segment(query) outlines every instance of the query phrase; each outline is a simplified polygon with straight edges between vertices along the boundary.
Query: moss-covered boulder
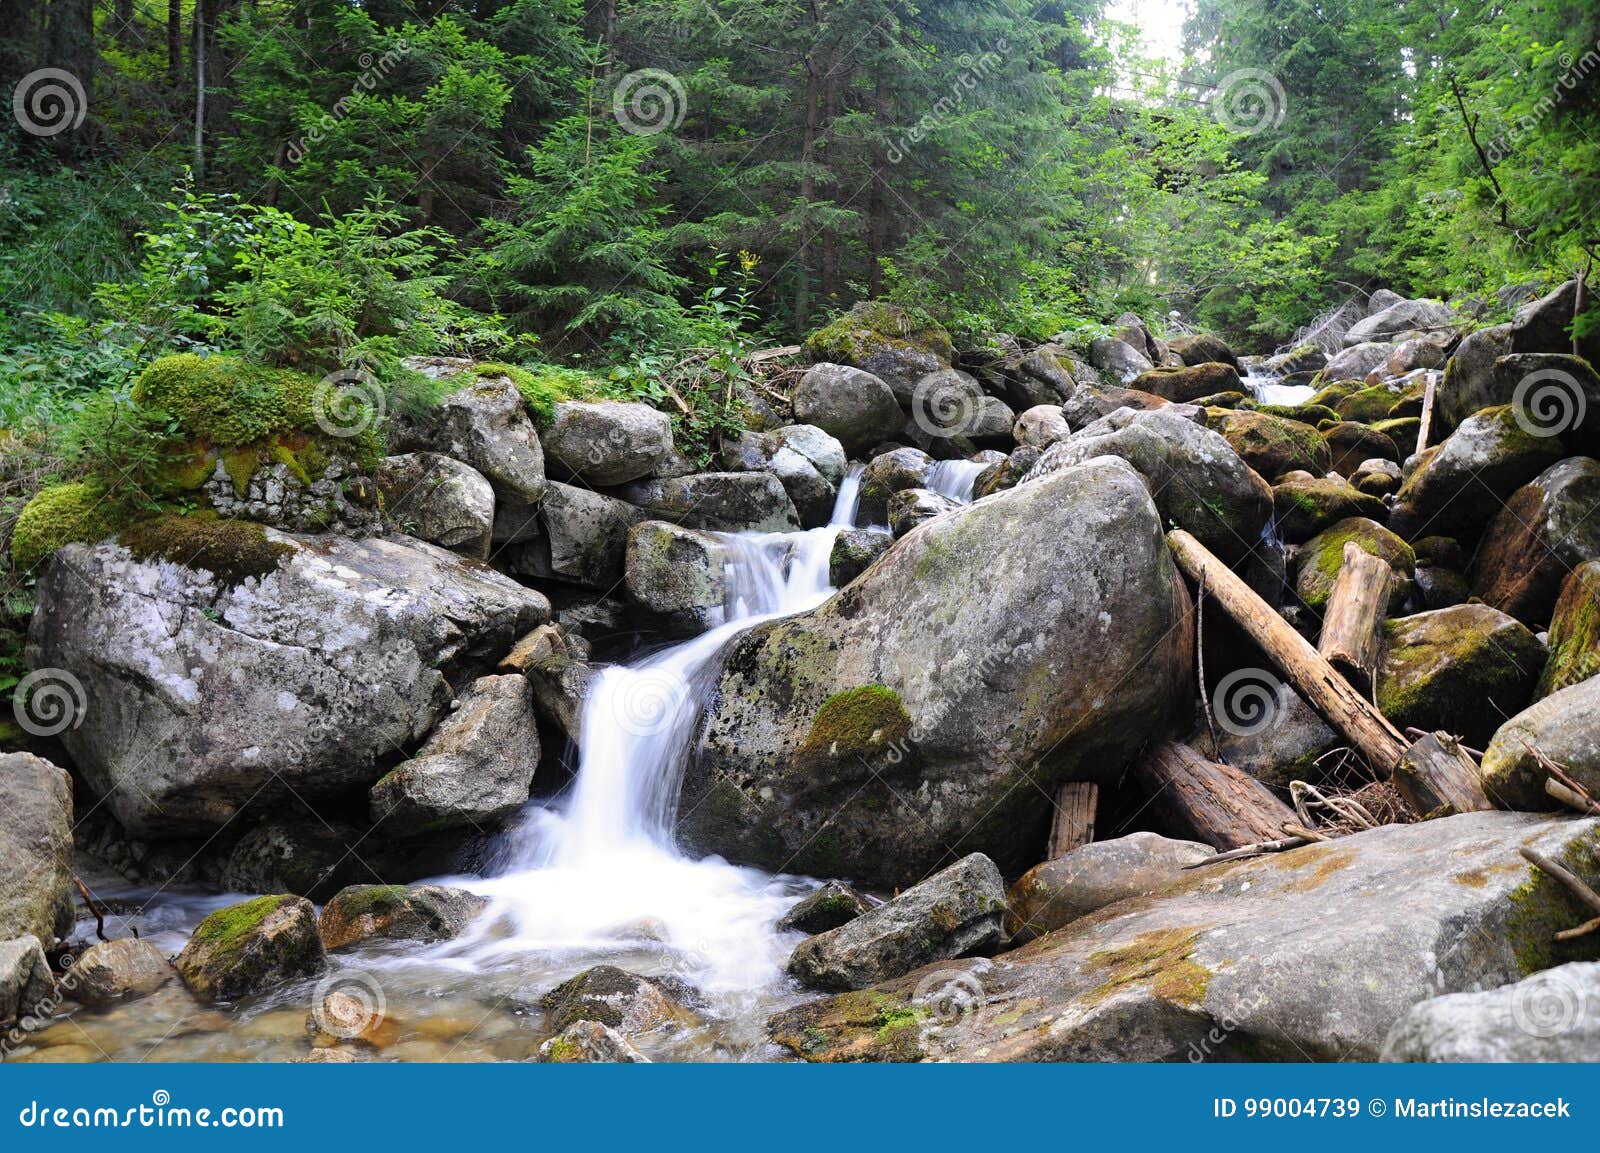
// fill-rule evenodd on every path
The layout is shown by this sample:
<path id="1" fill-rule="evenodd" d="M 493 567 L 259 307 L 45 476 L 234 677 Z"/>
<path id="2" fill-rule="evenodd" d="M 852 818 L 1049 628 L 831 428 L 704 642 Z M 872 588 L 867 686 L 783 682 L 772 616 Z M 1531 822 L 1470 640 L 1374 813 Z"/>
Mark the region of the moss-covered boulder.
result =
<path id="1" fill-rule="evenodd" d="M 1536 627 L 1547 621 L 1566 575 L 1585 562 L 1600 556 L 1600 461 L 1586 457 L 1571 457 L 1554 465 L 1514 493 L 1490 523 L 1473 560 L 1470 574 L 1474 595 Z"/>
<path id="2" fill-rule="evenodd" d="M 1193 366 L 1211 363 L 1223 364 L 1239 370 L 1240 362 L 1232 350 L 1222 338 L 1209 334 L 1198 334 L 1191 336 L 1178 336 L 1167 342 L 1170 351 L 1180 357 L 1186 365 Z"/>
<path id="3" fill-rule="evenodd" d="M 1379 708 L 1397 727 L 1447 731 L 1460 737 L 1469 745 L 1480 748 L 1494 733 L 1500 718 L 1520 711 L 1530 700 L 1546 658 L 1545 646 L 1523 625 L 1510 616 L 1482 604 L 1463 604 L 1385 622 L 1382 657 L 1377 672 L 1376 697 Z"/>
<path id="4" fill-rule="evenodd" d="M 929 373 L 951 366 L 953 352 L 949 334 L 943 327 L 915 312 L 881 301 L 863 301 L 810 336 L 803 344 L 803 353 L 814 362 L 829 362 L 861 369 L 882 379 L 902 405 L 909 405 L 918 380 Z"/>
<path id="5" fill-rule="evenodd" d="M 1445 371 L 1436 396 L 1436 415 L 1448 427 L 1457 427 L 1473 414 L 1486 408 L 1506 404 L 1511 397 L 1499 394 L 1494 367 L 1496 361 L 1511 352 L 1510 324 L 1502 324 L 1476 330 L 1465 336 L 1445 366 Z"/>
<path id="6" fill-rule="evenodd" d="M 1399 460 L 1404 461 L 1416 452 L 1421 426 L 1420 417 L 1388 418 L 1367 426 L 1372 432 L 1386 436 L 1393 442 L 1397 451 Z"/>
<path id="7" fill-rule="evenodd" d="M 1366 424 L 1389 417 L 1392 409 L 1401 399 L 1404 391 L 1389 384 L 1378 384 L 1353 391 L 1338 400 L 1334 407 L 1342 420 Z"/>
<path id="8" fill-rule="evenodd" d="M 1394 612 L 1400 608 L 1410 591 L 1412 575 L 1416 567 L 1415 554 L 1409 545 L 1394 533 L 1373 521 L 1362 517 L 1353 517 L 1337 523 L 1308 541 L 1301 552 L 1296 580 L 1296 592 L 1303 604 L 1318 613 L 1325 608 L 1343 561 L 1344 545 L 1352 542 L 1389 563 L 1396 577 L 1392 587 L 1389 611 Z"/>
<path id="9" fill-rule="evenodd" d="M 1348 483 L 1334 478 L 1306 478 L 1286 480 L 1273 487 L 1274 513 L 1279 533 L 1286 542 L 1298 543 L 1309 539 L 1337 522 L 1353 517 L 1360 517 L 1376 521 L 1387 515 L 1386 507 L 1380 498 L 1359 491 Z"/>
<path id="10" fill-rule="evenodd" d="M 869 461 L 863 473 L 859 487 L 858 520 L 868 524 L 886 525 L 888 504 L 894 494 L 905 489 L 926 487 L 929 470 L 934 463 L 932 457 L 921 449 L 913 447 L 903 447 L 880 453 Z"/>
<path id="11" fill-rule="evenodd" d="M 1559 806 L 1543 790 L 1548 774 L 1539 760 L 1540 755 L 1559 765 L 1592 795 L 1600 796 L 1600 677 L 1590 677 L 1542 698 L 1501 725 L 1485 752 L 1481 767 L 1483 784 L 1491 799 L 1505 807 L 1533 810 L 1553 809 Z"/>
<path id="12" fill-rule="evenodd" d="M 1154 505 L 1140 476 L 1125 462 L 1103 458 L 1066 468 L 947 514 L 901 540 L 852 585 L 810 613 L 756 626 L 734 640 L 724 652 L 686 771 L 678 817 L 679 840 L 699 850 L 822 876 L 849 876 L 867 884 L 909 885 L 937 866 L 953 837 L 1014 869 L 1029 865 L 1045 835 L 1049 814 L 1018 786 L 1031 780 L 1047 791 L 1065 779 L 1112 779 L 1168 717 L 1189 709 L 1191 650 L 1187 595 L 1177 578 Z"/>
<path id="13" fill-rule="evenodd" d="M 1560 438 L 1531 432 L 1532 424 L 1509 405 L 1479 411 L 1463 421 L 1453 434 L 1437 446 L 1427 450 L 1398 493 L 1389 524 L 1405 538 L 1428 534 L 1444 534 L 1465 542 L 1475 542 L 1512 493 L 1565 455 Z"/>
<path id="14" fill-rule="evenodd" d="M 1191 402 L 1216 394 L 1241 392 L 1242 387 L 1237 370 L 1225 362 L 1204 362 L 1188 367 L 1173 368 L 1161 367 L 1141 374 L 1131 382 L 1131 387 L 1177 402 Z"/>
<path id="15" fill-rule="evenodd" d="M 45 488 L 36 493 L 23 508 L 14 525 L 10 544 L 13 563 L 19 571 L 26 572 L 40 566 L 60 547 L 73 542 L 92 543 L 113 535 L 118 527 L 115 512 L 106 495 L 97 485 L 86 482 L 75 482 Z"/>
<path id="16" fill-rule="evenodd" d="M 610 965 L 600 965 L 583 971 L 544 994 L 539 1003 L 548 1012 L 550 1027 L 559 1033 L 579 1021 L 593 1021 L 614 1029 L 625 1036 L 675 1029 L 694 1024 L 696 1018 L 689 1005 L 696 997 L 690 988 L 674 978 L 641 976 Z"/>
<path id="17" fill-rule="evenodd" d="M 644 521 L 629 530 L 624 567 L 624 584 L 629 597 L 645 619 L 675 635 L 693 636 L 725 620 L 727 595 L 727 567 L 731 559 L 725 539 L 717 534 L 679 527 L 666 521 Z"/>
<path id="18" fill-rule="evenodd" d="M 357 885 L 340 890 L 323 908 L 319 921 L 319 932 L 326 949 L 334 950 L 373 940 L 412 940 L 428 942 L 458 937 L 487 906 L 487 899 L 462 889 L 430 885 L 413 888 L 391 885 Z"/>
<path id="19" fill-rule="evenodd" d="M 210 1002 L 234 1001 L 289 981 L 315 976 L 326 968 L 326 956 L 318 934 L 315 908 L 305 899 L 289 895 L 264 896 L 214 912 L 202 921 L 175 962 L 182 980 L 199 999 Z"/>
<path id="20" fill-rule="evenodd" d="M 894 542 L 890 533 L 877 528 L 843 529 L 835 539 L 829 562 L 830 583 L 837 588 L 843 588 L 867 570 Z"/>
<path id="21" fill-rule="evenodd" d="M 830 881 L 795 904 L 775 923 L 779 931 L 796 931 L 814 935 L 840 927 L 872 909 L 874 904 L 850 886 L 838 881 Z"/>
<path id="22" fill-rule="evenodd" d="M 1567 577 L 1552 615 L 1548 636 L 1549 658 L 1536 690 L 1536 697 L 1542 697 L 1600 674 L 1600 559 L 1581 564 Z"/>
<path id="23" fill-rule="evenodd" d="M 1380 458 L 1397 462 L 1400 458 L 1400 452 L 1391 438 L 1364 425 L 1342 421 L 1321 430 L 1320 435 L 1326 443 L 1330 453 L 1329 470 L 1350 479 L 1361 463 L 1369 459 Z"/>
<path id="24" fill-rule="evenodd" d="M 1206 426 L 1220 433 L 1241 457 L 1260 475 L 1271 480 L 1293 470 L 1304 470 L 1318 476 L 1328 472 L 1331 458 L 1328 446 L 1312 426 L 1255 411 L 1206 409 Z"/>

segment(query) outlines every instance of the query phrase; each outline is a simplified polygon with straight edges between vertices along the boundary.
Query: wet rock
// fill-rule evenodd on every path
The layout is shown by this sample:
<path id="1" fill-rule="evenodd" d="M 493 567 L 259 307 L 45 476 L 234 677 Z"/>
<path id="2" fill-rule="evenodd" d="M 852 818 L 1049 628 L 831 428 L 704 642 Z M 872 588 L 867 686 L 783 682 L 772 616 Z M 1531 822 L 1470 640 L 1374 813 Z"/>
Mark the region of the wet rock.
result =
<path id="1" fill-rule="evenodd" d="M 1287 352 L 1267 358 L 1263 365 L 1270 371 L 1282 377 L 1299 372 L 1317 371 L 1327 364 L 1327 356 L 1321 347 L 1313 343 L 1305 343 L 1297 346 Z"/>
<path id="2" fill-rule="evenodd" d="M 416 753 L 374 784 L 369 792 L 372 822 L 383 825 L 386 836 L 411 836 L 446 828 L 491 828 L 518 812 L 527 801 L 539 758 L 539 741 L 527 680 L 517 673 L 480 677 L 461 694 L 458 708 L 445 718 Z"/>
<path id="3" fill-rule="evenodd" d="M 154 992 L 176 976 L 176 972 L 161 951 L 149 942 L 133 938 L 122 938 L 93 945 L 80 956 L 64 978 L 63 987 L 72 999 L 87 1005 L 104 1005 L 125 999 L 138 998 Z"/>
<path id="4" fill-rule="evenodd" d="M 769 473 L 721 472 L 634 483 L 617 491 L 622 498 L 642 510 L 648 518 L 668 521 L 691 528 L 735 532 L 785 532 L 797 530 L 801 524 L 794 505 L 779 478 Z"/>
<path id="5" fill-rule="evenodd" d="M 495 517 L 495 495 L 488 481 L 472 467 L 437 453 L 413 453 L 384 458 L 374 478 L 384 499 L 385 510 L 396 527 L 414 537 L 476 559 L 488 558 Z"/>
<path id="6" fill-rule="evenodd" d="M 1162 411 L 1143 413 L 1128 410 L 1105 417 L 1046 450 L 1030 474 L 1030 481 L 1103 455 L 1123 458 L 1144 477 L 1161 517 L 1189 531 L 1220 556 L 1231 561 L 1242 557 L 1257 541 L 1272 512 L 1272 492 L 1224 438 L 1176 412 Z"/>
<path id="7" fill-rule="evenodd" d="M 1588 560 L 1600 557 L 1600 490 L 1600 462 L 1583 456 L 1559 461 L 1512 495 L 1486 530 L 1470 571 L 1473 593 L 1487 603 L 1535 626 L 1548 620 L 1566 575 Z"/>
<path id="8" fill-rule="evenodd" d="M 949 837 L 1019 868 L 1035 833 L 1042 843 L 1047 814 L 1014 786 L 1020 766 L 1047 791 L 1064 779 L 1113 778 L 1162 721 L 1187 705 L 1190 660 L 1187 595 L 1178 582 L 1154 506 L 1139 476 L 1125 462 L 1103 459 L 1067 468 L 938 518 L 902 540 L 847 589 L 810 613 L 756 626 L 734 640 L 724 654 L 685 778 L 677 833 L 685 844 L 734 859 L 870 883 L 907 884 L 935 866 Z"/>
<path id="9" fill-rule="evenodd" d="M 317 932 L 316 910 L 308 900 L 290 895 L 263 896 L 214 912 L 202 921 L 174 963 L 188 988 L 203 1001 L 234 1001 L 285 982 L 317 975 L 327 967 L 324 949 Z"/>
<path id="10" fill-rule="evenodd" d="M 843 529 L 836 538 L 830 557 L 830 583 L 836 588 L 843 588 L 860 575 L 888 549 L 894 539 L 891 533 L 875 528 Z"/>
<path id="11" fill-rule="evenodd" d="M 411 538 L 296 537 L 256 528 L 256 543 L 218 573 L 155 556 L 141 560 L 117 542 L 69 546 L 58 552 L 40 587 L 28 651 L 31 667 L 69 669 L 84 689 L 83 722 L 61 737 L 86 780 L 134 836 L 204 835 L 228 824 L 247 801 L 267 808 L 293 791 L 311 803 L 370 785 L 381 761 L 422 738 L 449 706 L 451 683 L 463 683 L 494 663 L 513 641 L 550 615 L 545 597 L 485 567 Z"/>
<path id="12" fill-rule="evenodd" d="M 926 489 L 914 488 L 895 493 L 888 505 L 888 520 L 891 533 L 896 539 L 934 518 L 961 507 L 955 500 Z"/>
<path id="13" fill-rule="evenodd" d="M 319 818 L 290 815 L 266 820 L 246 833 L 229 853 L 223 869 L 222 883 L 231 891 L 288 893 L 321 902 L 353 879 L 362 868 L 357 848 L 365 840 L 363 832 L 343 822 L 328 822 Z"/>
<path id="14" fill-rule="evenodd" d="M 341 890 L 325 905 L 319 920 L 319 932 L 326 949 L 334 950 L 373 940 L 414 940 L 428 942 L 457 938 L 488 905 L 487 899 L 462 889 L 431 885 L 414 888 L 388 885 L 356 885 Z"/>
<path id="15" fill-rule="evenodd" d="M 1414 1004 L 1440 994 L 1483 988 L 1585 956 L 1582 942 L 1552 945 L 1553 932 L 1587 919 L 1577 900 L 1516 856 L 1523 845 L 1568 862 L 1592 884 L 1600 881 L 1600 822 L 1498 812 L 1481 812 L 1374 830 L 1286 853 L 1195 869 L 1158 894 L 1116 902 L 994 960 L 945 961 L 859 992 L 811 1003 L 768 1024 L 774 1038 L 808 1060 L 933 1058 L 973 1061 L 1373 1060 L 1395 1022 Z M 930 991 L 959 1010 L 933 1020 Z"/>
<path id="16" fill-rule="evenodd" d="M 1308 478 L 1284 479 L 1272 489 L 1274 508 L 1279 533 L 1286 542 L 1298 543 L 1309 539 L 1339 521 L 1354 517 L 1378 520 L 1387 515 L 1387 509 L 1380 498 L 1364 493 L 1336 478 Z"/>
<path id="17" fill-rule="evenodd" d="M 1172 401 L 1191 402 L 1219 394 L 1240 391 L 1242 387 L 1238 373 L 1231 365 L 1223 362 L 1205 362 L 1193 366 L 1178 368 L 1155 368 L 1136 377 L 1131 383 L 1131 387 Z"/>
<path id="18" fill-rule="evenodd" d="M 1137 832 L 1127 836 L 1085 845 L 1030 869 L 1008 890 L 1006 925 L 1012 949 L 1121 899 L 1159 890 L 1183 878 L 1183 869 L 1216 854 L 1210 845 L 1166 838 L 1150 832 Z"/>
<path id="19" fill-rule="evenodd" d="M 1376 370 L 1388 378 L 1400 377 L 1419 369 L 1430 370 L 1442 368 L 1446 362 L 1451 337 L 1445 334 L 1436 334 L 1407 339 L 1398 344 L 1381 369 Z"/>
<path id="20" fill-rule="evenodd" d="M 391 450 L 401 453 L 428 451 L 438 452 L 472 467 L 489 481 L 498 500 L 536 504 L 544 497 L 546 482 L 543 449 L 519 391 L 508 376 L 468 376 L 462 386 L 425 413 L 395 420 L 388 434 Z"/>
<path id="21" fill-rule="evenodd" d="M 1555 809 L 1556 804 L 1543 790 L 1548 775 L 1535 754 L 1535 750 L 1559 765 L 1593 796 L 1600 796 L 1600 678 L 1591 677 L 1538 700 L 1501 726 L 1488 746 L 1481 765 L 1482 781 L 1491 800 L 1506 807 L 1531 810 Z"/>
<path id="22" fill-rule="evenodd" d="M 1600 963 L 1575 962 L 1538 973 L 1517 983 L 1485 991 L 1455 993 L 1426 1000 L 1412 1007 L 1393 1027 L 1384 1044 L 1380 1060 L 1392 1062 L 1593 1062 L 1600 1053 Z"/>
<path id="23" fill-rule="evenodd" d="M 1412 575 L 1415 569 L 1415 554 L 1409 545 L 1394 533 L 1371 520 L 1355 517 L 1337 523 L 1307 542 L 1299 555 L 1296 592 L 1303 604 L 1317 613 L 1324 609 L 1343 562 L 1343 551 L 1346 543 L 1354 542 L 1366 551 L 1387 561 L 1395 573 L 1389 608 L 1391 613 L 1399 610 L 1410 591 Z"/>
<path id="24" fill-rule="evenodd" d="M 1458 570 L 1436 565 L 1419 563 L 1414 574 L 1414 586 L 1419 603 L 1424 609 L 1435 610 L 1466 603 L 1471 599 L 1472 594 L 1466 577 Z"/>
<path id="25" fill-rule="evenodd" d="M 1042 455 L 1042 449 L 1025 445 L 1020 447 L 1004 460 L 989 465 L 974 481 L 973 498 L 979 499 L 1014 487 L 1024 479 L 1037 463 Z"/>
<path id="26" fill-rule="evenodd" d="M 1393 349 L 1393 345 L 1387 342 L 1365 342 L 1348 346 L 1330 358 L 1319 374 L 1320 380 L 1329 382 L 1347 380 L 1364 380 L 1368 374 L 1386 362 Z"/>
<path id="27" fill-rule="evenodd" d="M 858 519 L 872 524 L 886 524 L 889 499 L 896 493 L 905 489 L 925 487 L 934 460 L 922 449 L 907 447 L 890 450 L 873 457 L 864 470 L 859 491 Z"/>
<path id="28" fill-rule="evenodd" d="M 798 931 L 813 935 L 837 928 L 853 920 L 872 909 L 872 903 L 850 886 L 838 881 L 830 881 L 791 907 L 775 925 L 779 931 Z"/>
<path id="29" fill-rule="evenodd" d="M 1481 748 L 1493 734 L 1501 718 L 1515 714 L 1528 704 L 1547 656 L 1544 645 L 1516 619 L 1483 604 L 1463 604 L 1385 622 L 1382 655 L 1377 674 L 1376 701 L 1383 714 L 1400 729 L 1415 727 L 1430 731 L 1442 730 L 1460 736 L 1469 746 Z"/>
<path id="30" fill-rule="evenodd" d="M 550 482 L 548 494 L 538 510 L 535 535 L 506 554 L 509 569 L 519 575 L 563 581 L 590 588 L 611 589 L 622 579 L 627 532 L 646 515 L 625 501 L 559 482 Z"/>
<path id="31" fill-rule="evenodd" d="M 1018 417 L 1013 430 L 1013 436 L 1017 444 L 1041 449 L 1070 435 L 1071 431 L 1060 404 L 1037 405 L 1025 411 Z"/>
<path id="32" fill-rule="evenodd" d="M 1142 374 L 1152 370 L 1155 366 L 1144 352 L 1122 340 L 1113 338 L 1104 338 L 1093 341 L 1090 347 L 1090 361 L 1093 366 L 1108 374 L 1117 381 L 1126 384 Z"/>
<path id="33" fill-rule="evenodd" d="M 1239 360 L 1226 343 L 1219 337 L 1207 334 L 1177 337 L 1168 342 L 1169 349 L 1181 358 L 1187 366 L 1195 366 L 1210 363 L 1228 365 L 1237 371 L 1240 367 Z"/>
<path id="34" fill-rule="evenodd" d="M 1558 438 L 1531 434 L 1510 406 L 1485 409 L 1465 419 L 1452 435 L 1435 448 L 1427 450 L 1398 493 L 1389 524 L 1403 536 L 1441 534 L 1472 542 L 1516 489 L 1530 481 L 1565 454 Z"/>
<path id="35" fill-rule="evenodd" d="M 625 569 L 625 584 L 630 598 L 674 635 L 693 636 L 723 622 L 728 593 L 726 571 L 731 556 L 721 537 L 660 521 L 644 521 L 629 532 Z"/>
<path id="36" fill-rule="evenodd" d="M 1401 454 L 1391 438 L 1366 426 L 1345 421 L 1324 429 L 1321 434 L 1330 452 L 1328 471 L 1350 478 L 1363 462 L 1374 457 L 1396 462 Z"/>
<path id="37" fill-rule="evenodd" d="M 49 944 L 70 932 L 73 921 L 73 809 L 72 784 L 68 774 L 48 761 L 26 752 L 0 754 L 0 940 L 31 936 Z M 49 720 L 51 709 L 63 702 L 50 703 L 50 678 L 42 679 L 27 705 L 16 708 L 40 720 Z"/>
<path id="38" fill-rule="evenodd" d="M 1567 577 L 1552 615 L 1548 639 L 1549 659 L 1538 684 L 1534 697 L 1539 698 L 1600 674 L 1600 560 L 1583 563 Z"/>
<path id="39" fill-rule="evenodd" d="M 643 977 L 609 965 L 600 965 L 583 971 L 544 995 L 539 1004 L 550 1013 L 550 1026 L 560 1033 L 579 1021 L 597 1022 L 627 1036 L 680 1027 L 695 1022 L 695 1016 L 686 1005 L 693 993 L 676 979 Z"/>
<path id="40" fill-rule="evenodd" d="M 24 1017 L 51 1000 L 55 992 L 55 985 L 41 943 L 37 937 L 26 935 L 13 939 L 0 941 L 0 1020 L 9 1021 Z"/>
<path id="41" fill-rule="evenodd" d="M 542 440 L 549 471 L 556 478 L 589 487 L 612 486 L 658 474 L 657 470 L 673 456 L 674 446 L 671 421 L 668 415 L 642 403 L 609 401 L 587 402 L 566 401 L 555 403 L 550 421 L 543 430 Z"/>
<path id="42" fill-rule="evenodd" d="M 615 1030 L 596 1021 L 575 1021 L 556 1036 L 542 1043 L 535 1060 L 541 1063 L 648 1063 L 648 1059 Z"/>
<path id="43" fill-rule="evenodd" d="M 990 952 L 1003 942 L 1004 884 L 995 863 L 981 853 L 974 853 L 876 908 L 862 914 L 843 925 L 807 939 L 796 948 L 788 964 L 788 972 L 810 988 L 838 991 L 863 988 L 935 961 Z"/>
<path id="44" fill-rule="evenodd" d="M 1314 428 L 1299 422 L 1252 411 L 1208 409 L 1206 425 L 1219 433 L 1248 465 L 1264 478 L 1273 479 L 1295 470 L 1304 470 L 1318 476 L 1328 472 L 1331 460 L 1329 447 Z"/>
<path id="45" fill-rule="evenodd" d="M 903 416 L 895 394 L 885 381 L 867 371 L 831 363 L 818 363 L 808 370 L 796 387 L 793 396 L 793 408 L 797 421 L 820 428 L 841 442 L 847 452 L 854 455 L 896 435 L 902 426 Z"/>

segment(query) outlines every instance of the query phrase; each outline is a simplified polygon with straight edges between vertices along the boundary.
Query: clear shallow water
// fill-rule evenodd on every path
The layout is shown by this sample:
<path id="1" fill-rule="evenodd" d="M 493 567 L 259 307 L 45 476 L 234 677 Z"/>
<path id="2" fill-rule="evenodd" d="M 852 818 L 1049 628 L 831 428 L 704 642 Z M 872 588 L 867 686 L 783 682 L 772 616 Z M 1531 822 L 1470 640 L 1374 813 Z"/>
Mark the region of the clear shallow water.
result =
<path id="1" fill-rule="evenodd" d="M 431 1061 L 526 1060 L 549 1035 L 538 998 L 559 982 L 597 963 L 681 979 L 700 991 L 703 1025 L 638 1036 L 633 1041 L 647 1055 L 660 1060 L 738 1060 L 776 1057 L 764 1034 L 766 1017 L 804 997 L 782 970 L 800 935 L 776 933 L 774 922 L 818 882 L 682 855 L 670 837 L 682 772 L 717 653 L 734 635 L 760 621 L 807 610 L 830 596 L 828 561 L 836 534 L 854 520 L 860 470 L 853 470 L 842 486 L 830 526 L 801 533 L 729 535 L 727 624 L 626 667 L 606 668 L 585 700 L 579 770 L 570 790 L 554 802 L 533 802 L 502 836 L 496 857 L 506 864 L 497 876 L 439 878 L 490 898 L 490 907 L 463 938 L 431 945 L 397 942 L 335 954 L 330 982 L 382 998 L 382 1023 L 359 1047 L 367 1059 Z M 155 1061 L 292 1060 L 309 1052 L 308 1017 L 328 984 L 320 979 L 286 986 L 227 1011 L 200 1005 L 176 980 L 150 997 L 102 1011 L 79 1009 L 28 1039 L 10 1059 L 26 1061 Z M 243 898 L 175 889 L 154 895 L 110 891 L 144 912 L 136 919 L 143 937 L 174 955 L 204 915 Z M 79 925 L 78 939 L 93 940 L 93 919 Z M 119 917 L 110 917 L 110 935 L 128 934 Z"/>

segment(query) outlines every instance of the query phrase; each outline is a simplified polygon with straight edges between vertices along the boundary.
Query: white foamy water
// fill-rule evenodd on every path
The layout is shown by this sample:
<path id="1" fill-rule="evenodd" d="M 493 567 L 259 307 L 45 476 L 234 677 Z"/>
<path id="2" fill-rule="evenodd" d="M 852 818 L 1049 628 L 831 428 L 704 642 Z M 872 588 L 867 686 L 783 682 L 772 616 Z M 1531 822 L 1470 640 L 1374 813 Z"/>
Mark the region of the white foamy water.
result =
<path id="1" fill-rule="evenodd" d="M 960 503 L 971 503 L 977 478 L 987 468 L 987 464 L 963 460 L 942 460 L 934 463 L 927 472 L 925 487 Z"/>
<path id="2" fill-rule="evenodd" d="M 1286 385 L 1279 383 L 1280 378 L 1255 366 L 1242 378 L 1242 382 L 1249 393 L 1260 403 L 1289 406 L 1302 405 L 1318 391 L 1310 385 Z"/>

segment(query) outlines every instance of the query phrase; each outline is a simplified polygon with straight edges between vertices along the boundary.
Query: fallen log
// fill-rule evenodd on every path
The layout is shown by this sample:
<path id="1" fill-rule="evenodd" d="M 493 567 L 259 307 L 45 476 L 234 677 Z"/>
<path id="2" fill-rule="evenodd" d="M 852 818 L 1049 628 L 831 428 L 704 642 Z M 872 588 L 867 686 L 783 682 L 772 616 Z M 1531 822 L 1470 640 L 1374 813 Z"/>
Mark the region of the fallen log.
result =
<path id="1" fill-rule="evenodd" d="M 1297 816 L 1261 782 L 1236 768 L 1207 760 L 1188 746 L 1169 742 L 1157 746 L 1136 764 L 1130 782 L 1148 801 L 1147 809 L 1156 825 L 1168 835 L 1199 841 L 1225 851 L 1283 838 L 1283 825 L 1295 822 Z"/>
<path id="2" fill-rule="evenodd" d="M 1425 388 L 1415 453 L 1421 453 L 1426 449 L 1430 437 L 1436 396 L 1436 376 L 1430 371 L 1426 378 Z"/>
<path id="3" fill-rule="evenodd" d="M 1059 787 L 1055 799 L 1055 811 L 1047 851 L 1046 860 L 1052 860 L 1093 841 L 1099 790 L 1097 784 L 1086 782 L 1066 782 Z"/>
<path id="4" fill-rule="evenodd" d="M 1494 807 L 1484 793 L 1478 767 L 1454 738 L 1443 732 L 1427 734 L 1413 743 L 1401 758 L 1394 771 L 1394 783 L 1414 810 L 1423 817 L 1443 816 L 1466 812 L 1490 810 Z"/>
<path id="5" fill-rule="evenodd" d="M 1349 541 L 1344 548 L 1341 567 L 1334 583 L 1324 616 L 1318 647 L 1319 654 L 1346 677 L 1354 687 L 1364 692 L 1370 690 L 1379 658 L 1383 623 L 1386 616 L 1394 577 L 1393 570 L 1387 562 Z"/>

